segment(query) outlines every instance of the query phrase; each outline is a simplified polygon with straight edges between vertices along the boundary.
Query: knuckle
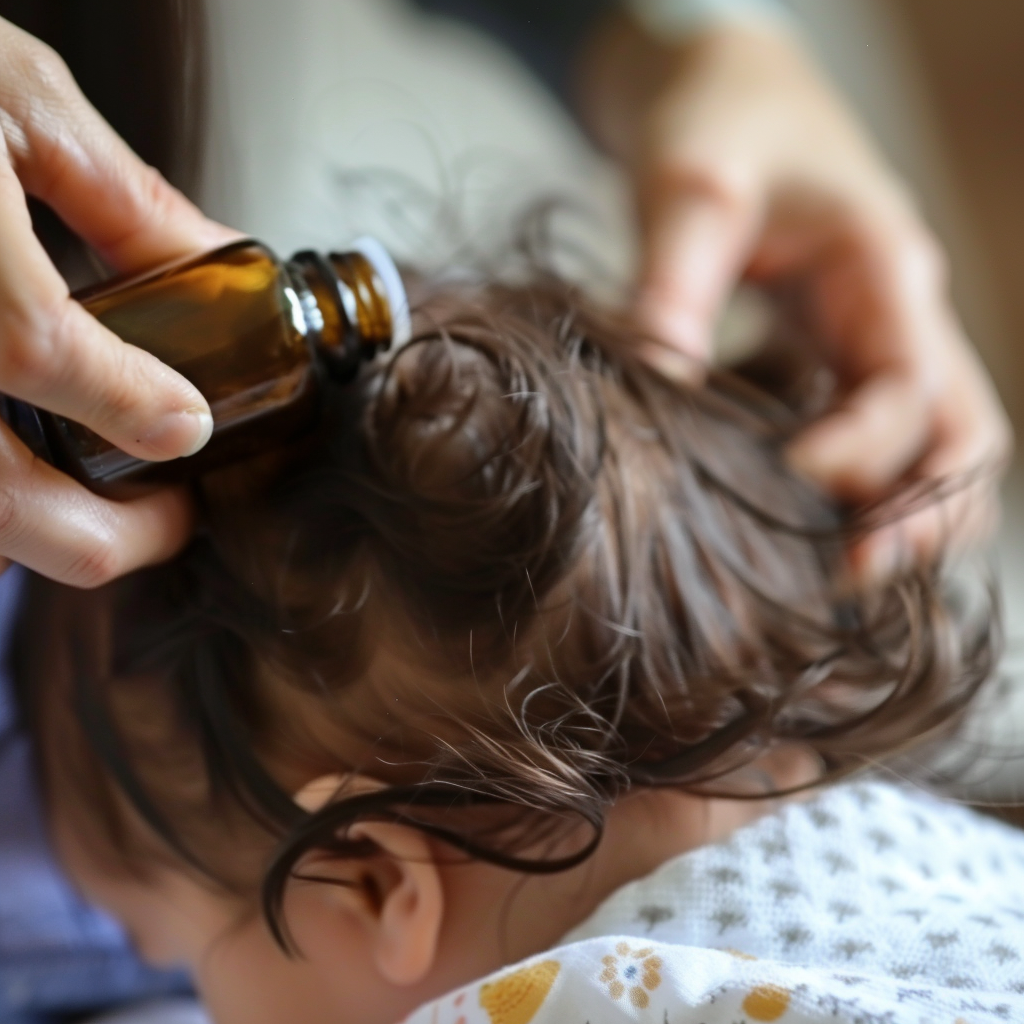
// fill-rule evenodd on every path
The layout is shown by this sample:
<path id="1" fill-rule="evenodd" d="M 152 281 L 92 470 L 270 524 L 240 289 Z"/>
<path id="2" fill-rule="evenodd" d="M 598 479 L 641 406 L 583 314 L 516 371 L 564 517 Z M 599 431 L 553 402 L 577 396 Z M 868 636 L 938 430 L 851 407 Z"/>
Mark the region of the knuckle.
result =
<path id="1" fill-rule="evenodd" d="M 38 520 L 32 512 L 34 494 L 46 494 L 49 489 L 46 478 L 53 473 L 53 469 L 37 458 L 12 458 L 10 452 L 4 452 L 0 477 L 0 549 L 10 558 L 41 546 L 45 528 L 40 535 Z M 102 508 L 92 510 L 88 517 L 76 516 L 75 520 L 80 526 L 86 517 L 92 522 L 88 531 L 74 530 L 74 538 L 64 535 L 61 544 L 46 542 L 51 554 L 65 559 L 55 576 L 63 582 L 78 587 L 92 589 L 108 583 L 122 574 L 125 568 L 118 539 L 115 516 L 105 514 Z"/>
<path id="2" fill-rule="evenodd" d="M 174 206 L 179 194 L 156 168 L 147 164 L 142 167 L 138 180 L 140 208 L 147 213 L 147 220 L 165 221 L 170 219 Z"/>
<path id="3" fill-rule="evenodd" d="M 47 97 L 62 97 L 66 95 L 70 84 L 73 80 L 71 73 L 65 61 L 52 47 L 30 36 L 25 36 L 13 54 L 10 66 L 22 84 L 32 95 Z"/>
<path id="4" fill-rule="evenodd" d="M 64 575 L 65 582 L 85 589 L 94 589 L 103 586 L 117 578 L 121 571 L 121 563 L 112 537 L 92 538 L 87 547 L 77 553 L 70 562 Z"/>
<path id="5" fill-rule="evenodd" d="M 140 397 L 141 376 L 131 356 L 131 350 L 123 342 L 116 342 L 110 350 L 108 363 L 102 376 L 102 391 L 92 395 L 87 408 L 90 425 L 101 429 L 123 424 L 137 413 Z"/>
<path id="6" fill-rule="evenodd" d="M 905 230 L 896 243 L 895 255 L 907 274 L 913 279 L 943 291 L 949 282 L 949 261 L 944 249 L 934 235 L 923 226 L 917 225 Z"/>
<path id="7" fill-rule="evenodd" d="M 899 208 L 886 208 L 867 213 L 856 206 L 851 206 L 840 213 L 841 220 L 845 222 L 848 241 L 855 247 L 878 258 L 882 267 L 905 286 L 934 293 L 941 293 L 947 288 L 950 273 L 948 258 L 944 248 L 933 233 L 915 216 Z"/>
<path id="8" fill-rule="evenodd" d="M 705 201 L 728 210 L 741 210 L 749 205 L 753 190 L 752 180 L 748 169 L 720 160 L 695 156 L 680 156 L 663 164 L 654 175 L 654 185 L 657 190 L 685 194 Z"/>
<path id="9" fill-rule="evenodd" d="M 141 188 L 146 199 L 159 206 L 166 204 L 167 196 L 171 189 L 166 179 L 156 167 L 147 164 L 143 167 L 140 177 Z"/>
<path id="10" fill-rule="evenodd" d="M 103 238 L 103 249 L 114 253 L 132 245 L 140 234 L 154 227 L 172 223 L 178 210 L 178 205 L 182 198 L 180 193 L 171 185 L 155 167 L 140 163 L 133 171 L 129 179 L 131 187 L 127 193 L 133 208 L 133 216 L 127 218 L 131 226 L 114 236 Z"/>
<path id="11" fill-rule="evenodd" d="M 39 460 L 34 457 L 23 459 L 19 457 L 5 443 L 2 455 L 2 475 L 0 479 L 0 544 L 7 555 L 25 546 L 34 526 L 33 516 L 26 513 L 26 496 L 31 495 L 36 482 L 34 478 L 39 468 Z"/>
<path id="12" fill-rule="evenodd" d="M 12 482 L 4 481 L 0 488 L 0 540 L 6 549 L 16 546 L 23 529 L 24 525 L 18 491 Z"/>
<path id="13" fill-rule="evenodd" d="M 37 396 L 55 379 L 59 368 L 58 350 L 65 341 L 67 326 L 66 304 L 62 299 L 59 303 L 33 302 L 12 304 L 0 312 L 0 386 Z"/>

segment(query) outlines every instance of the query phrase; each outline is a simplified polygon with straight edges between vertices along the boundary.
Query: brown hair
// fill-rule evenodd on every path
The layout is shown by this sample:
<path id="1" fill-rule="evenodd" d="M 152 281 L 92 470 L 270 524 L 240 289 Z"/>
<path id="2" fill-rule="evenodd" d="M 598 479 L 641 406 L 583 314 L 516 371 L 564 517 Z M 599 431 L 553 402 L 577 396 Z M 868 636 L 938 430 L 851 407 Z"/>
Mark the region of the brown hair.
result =
<path id="1" fill-rule="evenodd" d="M 544 829 L 583 819 L 598 837 L 606 808 L 631 786 L 675 786 L 701 792 L 776 743 L 802 742 L 820 754 L 828 778 L 893 755 L 950 727 L 994 665 L 994 618 L 966 613 L 938 565 L 917 568 L 874 590 L 854 590 L 844 569 L 844 543 L 865 526 L 860 515 L 836 506 L 788 470 L 781 453 L 801 418 L 735 377 L 716 375 L 702 388 L 675 385 L 638 361 L 636 329 L 539 272 L 528 284 L 425 286 L 417 302 L 417 335 L 396 357 L 330 394 L 317 435 L 298 448 L 212 475 L 203 483 L 204 529 L 176 560 L 86 595 L 37 579 L 29 611 L 29 640 L 24 689 L 50 718 L 60 703 L 53 658 L 71 666 L 80 731 L 103 770 L 77 776 L 97 808 L 98 779 L 111 780 L 178 855 L 217 877 L 215 835 L 246 824 L 266 833 L 259 858 L 265 912 L 281 942 L 283 893 L 307 852 L 364 857 L 366 843 L 347 840 L 347 826 L 368 816 L 411 823 L 473 856 L 526 871 L 559 870 L 586 857 L 593 843 L 569 857 L 525 858 Z M 300 810 L 288 794 L 323 773 L 351 771 L 381 780 L 382 789 L 339 796 L 314 815 Z"/>

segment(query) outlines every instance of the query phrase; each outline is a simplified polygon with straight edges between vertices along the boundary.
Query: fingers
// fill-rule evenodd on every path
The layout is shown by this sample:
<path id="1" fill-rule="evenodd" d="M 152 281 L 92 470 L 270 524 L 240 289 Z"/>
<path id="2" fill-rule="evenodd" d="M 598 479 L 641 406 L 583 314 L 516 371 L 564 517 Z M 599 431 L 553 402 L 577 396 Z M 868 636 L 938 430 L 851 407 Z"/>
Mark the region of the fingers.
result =
<path id="1" fill-rule="evenodd" d="M 853 502 L 875 499 L 903 475 L 907 468 L 919 458 L 930 437 L 932 412 L 930 396 L 922 394 L 919 380 L 910 373 L 886 373 L 874 376 L 859 385 L 839 409 L 812 424 L 792 443 L 787 454 L 791 467 L 841 500 Z"/>
<path id="2" fill-rule="evenodd" d="M 193 251 L 211 248 L 238 236 L 205 218 L 200 211 L 134 154 L 84 98 L 61 59 L 54 52 L 7 22 L 0 21 L 0 47 L 5 65 L 0 74 L 0 106 L 4 113 L 4 134 L 13 167 L 26 191 L 50 205 L 74 231 L 84 238 L 118 270 L 128 271 L 150 267 Z"/>
<path id="3" fill-rule="evenodd" d="M 190 383 L 152 357 L 119 341 L 70 299 L 67 289 L 33 234 L 25 202 L 25 191 L 38 195 L 121 270 L 147 267 L 225 239 L 231 233 L 212 223 L 135 156 L 85 100 L 62 62 L 48 47 L 0 19 L 0 120 L 6 159 L 0 159 L 0 391 L 85 424 L 122 449 L 143 459 L 158 460 L 192 454 L 207 442 L 213 425 L 206 400 Z"/>
<path id="4" fill-rule="evenodd" d="M 705 361 L 710 354 L 713 328 L 722 304 L 740 274 L 757 227 L 758 209 L 752 190 L 741 176 L 722 168 L 711 170 L 677 168 L 648 189 L 644 197 L 644 259 L 637 302 L 638 315 L 653 335 L 691 357 Z M 657 360 L 656 350 L 648 354 Z"/>
<path id="5" fill-rule="evenodd" d="M 1011 432 L 991 382 L 947 302 L 943 266 L 913 232 L 903 238 L 871 232 L 859 234 L 857 247 L 843 249 L 848 265 L 838 277 L 832 270 L 816 279 L 821 300 L 829 303 L 835 364 L 851 374 L 852 387 L 839 409 L 811 426 L 793 444 L 788 455 L 793 465 L 837 497 L 853 502 L 882 501 L 888 522 L 852 546 L 850 556 L 854 573 L 863 583 L 878 582 L 907 567 L 988 540 L 998 520 L 998 484 L 1011 450 Z"/>
<path id="6" fill-rule="evenodd" d="M 712 327 L 726 293 L 741 273 L 807 300 L 813 336 L 841 384 L 842 404 L 798 437 L 788 453 L 794 466 L 842 500 L 873 503 L 905 494 L 909 483 L 931 491 L 931 502 L 903 510 L 905 516 L 859 544 L 855 553 L 864 572 L 898 558 L 898 548 L 928 558 L 944 545 L 981 536 L 994 517 L 993 487 L 969 477 L 982 466 L 995 467 L 1008 449 L 1008 433 L 998 401 L 949 306 L 943 257 L 899 182 L 884 165 L 847 110 L 793 45 L 731 33 L 709 32 L 681 54 L 681 63 L 658 90 L 653 116 L 644 116 L 623 136 L 636 139 L 628 162 L 637 179 L 645 252 L 638 303 L 640 314 L 654 336 L 701 360 L 710 354 Z M 648 353 L 660 366 L 665 348 Z"/>
<path id="7" fill-rule="evenodd" d="M 192 526 L 189 502 L 182 492 L 164 491 L 125 503 L 105 501 L 66 477 L 47 464 L 33 457 L 5 427 L 0 430 L 0 560 L 18 562 L 41 574 L 73 586 L 96 587 L 141 566 L 169 558 L 186 542 Z"/>
<path id="8" fill-rule="evenodd" d="M 814 224 L 785 226 L 778 233 L 788 235 L 791 262 L 784 271 L 802 276 L 812 312 L 812 326 L 845 394 L 838 408 L 809 427 L 790 447 L 789 458 L 795 468 L 844 501 L 870 501 L 879 497 L 921 459 L 936 435 L 936 412 L 952 384 L 947 366 L 950 351 L 967 345 L 945 297 L 943 268 L 926 236 L 903 226 L 901 215 L 876 218 L 846 210 L 817 208 L 804 215 L 814 216 Z"/>
<path id="9" fill-rule="evenodd" d="M 935 490 L 924 488 L 919 498 L 902 511 L 897 506 L 890 510 L 885 524 L 851 546 L 849 558 L 854 577 L 863 584 L 883 583 L 914 565 L 930 564 L 936 557 L 952 554 L 991 539 L 999 523 L 998 468 L 982 467 L 969 474 L 950 477 L 944 486 L 939 478 L 934 480 Z"/>
<path id="10" fill-rule="evenodd" d="M 193 453 L 209 439 L 213 422 L 205 399 L 189 382 L 153 357 L 119 340 L 75 303 L 32 231 L 25 194 L 38 196 L 117 269 L 139 271 L 236 236 L 210 221 L 130 151 L 82 96 L 62 61 L 48 48 L 0 18 L 0 384 L 0 391 L 86 425 L 125 451 L 146 459 L 165 459 Z M 31 455 L 6 427 L 0 426 L 0 572 L 13 560 L 70 585 L 93 586 L 172 553 L 185 542 L 191 527 L 189 503 L 182 493 L 164 492 L 118 505 L 99 498 Z"/>
<path id="11" fill-rule="evenodd" d="M 198 450 L 209 438 L 213 422 L 205 399 L 188 381 L 152 356 L 119 340 L 75 303 L 32 232 L 23 194 L 10 166 L 0 161 L 0 391 L 85 424 L 127 452 L 148 459 L 169 459 Z"/>
<path id="12" fill-rule="evenodd" d="M 641 319 L 654 336 L 697 359 L 706 360 L 711 353 L 714 326 L 725 298 L 743 273 L 780 175 L 781 137 L 789 135 L 790 123 L 801 121 L 802 84 L 808 77 L 806 61 L 784 33 L 723 26 L 702 34 L 675 54 L 675 63 L 646 110 L 636 112 L 629 134 L 636 140 L 629 155 L 639 202 L 643 251 L 637 306 Z"/>
<path id="13" fill-rule="evenodd" d="M 879 483 L 876 495 L 883 498 L 884 522 L 877 530 L 850 547 L 850 560 L 855 576 L 865 583 L 878 583 L 914 564 L 926 564 L 937 558 L 990 541 L 999 523 L 999 485 L 1011 454 L 1013 434 L 979 358 L 961 334 L 955 334 L 933 356 L 943 369 L 939 387 L 922 423 L 929 429 L 916 450 L 916 462 L 908 473 L 901 473 L 898 465 L 890 463 L 891 477 Z M 879 415 L 897 415 L 893 408 L 879 404 Z"/>
<path id="14" fill-rule="evenodd" d="M 1010 458 L 1013 443 L 1010 427 L 975 353 L 965 343 L 951 351 L 948 389 L 944 389 L 935 409 L 933 437 L 913 475 L 908 494 L 920 488 L 920 499 L 910 502 L 908 512 L 855 546 L 850 554 L 855 568 L 865 580 L 878 580 L 913 563 L 925 563 L 944 553 L 963 550 L 991 539 L 999 523 L 999 485 Z M 899 495 L 893 513 L 899 513 Z"/>

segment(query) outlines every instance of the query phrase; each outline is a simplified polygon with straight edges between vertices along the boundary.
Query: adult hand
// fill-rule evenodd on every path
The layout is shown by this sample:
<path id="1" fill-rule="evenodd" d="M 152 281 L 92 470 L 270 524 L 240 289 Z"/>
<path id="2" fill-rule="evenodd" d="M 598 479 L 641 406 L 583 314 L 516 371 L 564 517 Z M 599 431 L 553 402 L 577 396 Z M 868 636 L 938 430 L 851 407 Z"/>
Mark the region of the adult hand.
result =
<path id="1" fill-rule="evenodd" d="M 599 38 L 587 64 L 586 114 L 600 139 L 628 166 L 636 184 L 643 235 L 643 265 L 637 309 L 655 336 L 701 361 L 709 358 L 714 322 L 726 297 L 740 276 L 798 291 L 843 389 L 842 403 L 795 440 L 790 452 L 793 465 L 842 499 L 866 503 L 903 493 L 908 481 L 934 487 L 932 498 L 853 546 L 853 567 L 866 578 L 885 576 L 907 557 L 927 558 L 945 544 L 973 541 L 990 529 L 996 518 L 996 486 L 1011 447 L 1011 433 L 993 388 L 948 301 L 944 257 L 906 193 L 866 140 L 856 122 L 792 39 L 779 29 L 726 27 L 709 30 L 676 49 L 660 46 L 624 21 Z"/>
<path id="2" fill-rule="evenodd" d="M 117 339 L 70 298 L 68 288 L 33 234 L 25 195 L 40 198 L 117 270 L 130 273 L 233 238 L 228 230 L 205 219 L 185 198 L 136 157 L 83 97 L 63 62 L 52 50 L 6 21 L 0 22 L 0 392 L 81 422 L 132 455 L 155 461 L 191 454 L 208 440 L 212 424 L 207 403 L 193 386 L 154 357 Z M 72 585 L 94 586 L 141 565 L 167 557 L 185 542 L 190 526 L 189 504 L 182 493 L 166 491 L 121 504 L 101 499 L 31 455 L 10 430 L 0 424 L 0 571 L 12 560 Z"/>

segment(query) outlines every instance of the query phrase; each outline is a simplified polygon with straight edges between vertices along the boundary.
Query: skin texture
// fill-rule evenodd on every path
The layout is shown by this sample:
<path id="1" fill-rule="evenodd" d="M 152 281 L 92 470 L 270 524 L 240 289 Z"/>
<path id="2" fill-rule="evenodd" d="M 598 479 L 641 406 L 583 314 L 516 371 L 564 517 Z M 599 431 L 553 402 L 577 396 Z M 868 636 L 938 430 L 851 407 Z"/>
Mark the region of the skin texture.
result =
<path id="1" fill-rule="evenodd" d="M 62 61 L 53 51 L 9 23 L 0 24 L 0 391 L 83 423 L 132 454 L 155 461 L 190 454 L 207 442 L 212 426 L 207 403 L 189 382 L 148 354 L 122 342 L 71 301 L 67 287 L 33 235 L 25 197 L 31 194 L 49 205 L 118 272 L 138 271 L 229 240 L 235 234 L 203 217 L 199 211 L 129 150 L 82 96 Z M 168 557 L 184 542 L 191 528 L 191 512 L 183 495 L 169 491 L 119 505 L 99 498 L 49 467 L 38 463 L 12 433 L 0 424 L 0 568 L 15 560 L 48 576 L 79 586 L 96 586 L 141 565 Z"/>
<path id="2" fill-rule="evenodd" d="M 302 865 L 303 872 L 336 883 L 292 882 L 285 904 L 289 928 L 301 955 L 289 958 L 274 943 L 252 900 L 227 896 L 192 877 L 172 862 L 129 875 L 88 818 L 71 802 L 62 801 L 59 789 L 50 800 L 52 831 L 65 865 L 87 897 L 123 921 L 144 958 L 157 965 L 187 967 L 217 1024 L 393 1024 L 430 999 L 554 945 L 617 888 L 654 870 L 666 860 L 704 843 L 716 841 L 777 806 L 778 802 L 706 799 L 672 791 L 641 791 L 622 799 L 609 813 L 604 839 L 592 858 L 576 869 L 553 876 L 524 876 L 478 862 L 470 862 L 405 825 L 366 822 L 355 828 L 379 850 L 376 856 L 360 861 L 334 861 L 325 856 Z M 815 777 L 814 759 L 796 748 L 781 748 L 758 763 L 779 788 L 807 783 Z M 336 776 L 313 779 L 296 794 L 296 801 L 311 811 L 330 799 L 343 781 Z"/>
<path id="3" fill-rule="evenodd" d="M 745 277 L 798 297 L 844 390 L 841 405 L 795 440 L 789 454 L 795 467 L 837 496 L 857 502 L 880 501 L 908 480 L 934 487 L 953 480 L 945 496 L 856 544 L 850 555 L 862 578 L 884 577 L 906 559 L 925 558 L 947 545 L 977 541 L 993 528 L 997 516 L 996 487 L 1011 450 L 1011 432 L 990 382 L 949 303 L 944 256 L 904 189 L 873 148 L 848 110 L 793 40 L 776 28 L 734 27 L 712 29 L 675 48 L 657 43 L 625 18 L 614 18 L 598 33 L 583 63 L 580 94 L 585 117 L 596 137 L 630 171 L 635 187 L 643 240 L 643 264 L 636 299 L 638 313 L 657 337 L 700 361 L 709 358 L 713 321 L 738 278 Z M 663 349 L 652 349 L 651 358 L 671 363 Z"/>

